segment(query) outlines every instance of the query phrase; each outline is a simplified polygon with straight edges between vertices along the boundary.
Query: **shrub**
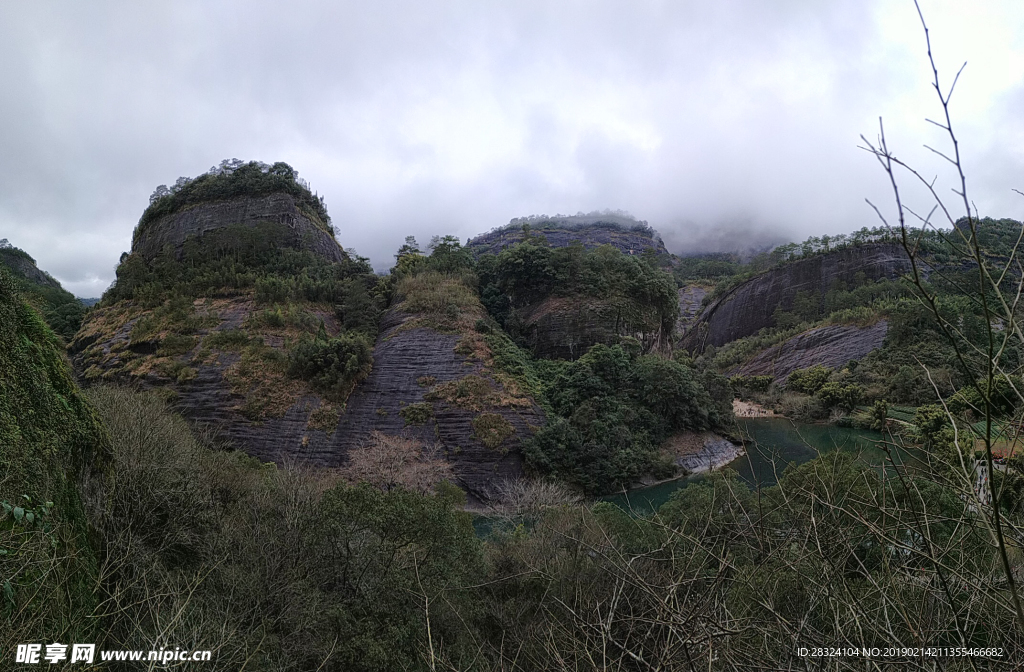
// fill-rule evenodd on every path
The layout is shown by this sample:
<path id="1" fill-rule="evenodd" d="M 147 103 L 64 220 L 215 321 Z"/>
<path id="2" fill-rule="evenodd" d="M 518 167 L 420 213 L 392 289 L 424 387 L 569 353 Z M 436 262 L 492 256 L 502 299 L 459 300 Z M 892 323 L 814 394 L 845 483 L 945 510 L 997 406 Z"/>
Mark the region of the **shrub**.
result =
<path id="1" fill-rule="evenodd" d="M 804 369 L 799 369 L 792 372 L 787 380 L 786 386 L 788 390 L 810 395 L 814 395 L 828 380 L 832 373 L 831 369 L 822 365 L 817 365 Z"/>
<path id="2" fill-rule="evenodd" d="M 245 331 L 238 329 L 226 329 L 222 330 L 214 331 L 205 337 L 203 345 L 210 348 L 216 348 L 224 350 L 240 350 L 249 344 L 250 340 Z"/>
<path id="3" fill-rule="evenodd" d="M 406 406 L 399 411 L 399 415 L 404 419 L 406 424 L 423 425 L 433 416 L 433 409 L 431 404 L 427 402 L 420 402 Z"/>
<path id="4" fill-rule="evenodd" d="M 760 393 L 766 393 L 774 381 L 772 376 L 768 375 L 750 376 L 737 375 L 730 378 L 729 382 L 735 392 L 739 392 L 744 391 Z"/>
<path id="5" fill-rule="evenodd" d="M 462 378 L 440 384 L 424 396 L 429 400 L 442 400 L 463 408 L 479 411 L 486 407 L 500 402 L 500 396 L 497 391 L 488 380 L 477 375 L 471 374 Z"/>
<path id="6" fill-rule="evenodd" d="M 502 415 L 495 413 L 481 413 L 473 419 L 472 424 L 474 431 L 473 436 L 490 449 L 496 449 L 508 438 L 514 434 L 515 430 L 511 423 Z"/>
<path id="7" fill-rule="evenodd" d="M 852 411 L 859 402 L 863 394 L 863 389 L 858 385 L 845 385 L 834 381 L 826 383 L 820 387 L 816 394 L 817 398 L 821 401 L 822 405 L 827 409 L 838 408 L 848 412 Z"/>
<path id="8" fill-rule="evenodd" d="M 333 433 L 337 426 L 339 420 L 340 414 L 339 410 L 329 405 L 321 405 L 312 411 L 309 416 L 307 422 L 307 426 L 309 429 L 321 431 L 329 434 Z"/>
<path id="9" fill-rule="evenodd" d="M 363 336 L 344 334 L 336 338 L 300 341 L 289 353 L 288 371 L 289 375 L 310 382 L 314 389 L 335 401 L 344 401 L 356 384 L 365 379 L 369 373 L 372 363 L 371 348 Z"/>
<path id="10" fill-rule="evenodd" d="M 190 351 L 194 348 L 198 341 L 195 337 L 176 334 L 169 334 L 161 340 L 156 353 L 159 356 L 174 356 L 184 354 Z"/>

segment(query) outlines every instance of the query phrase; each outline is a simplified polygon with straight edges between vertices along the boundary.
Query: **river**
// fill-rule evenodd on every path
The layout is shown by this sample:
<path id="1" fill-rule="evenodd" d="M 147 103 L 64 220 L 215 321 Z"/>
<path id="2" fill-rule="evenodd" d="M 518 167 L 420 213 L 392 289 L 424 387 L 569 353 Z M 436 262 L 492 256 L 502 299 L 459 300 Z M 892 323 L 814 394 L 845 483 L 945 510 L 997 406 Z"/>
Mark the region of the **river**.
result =
<path id="1" fill-rule="evenodd" d="M 752 487 L 775 485 L 784 468 L 790 464 L 801 464 L 814 458 L 820 453 L 837 449 L 856 454 L 865 464 L 880 467 L 887 461 L 886 454 L 878 445 L 884 438 L 880 432 L 823 425 L 794 423 L 784 417 L 737 419 L 739 430 L 746 437 L 745 454 L 727 465 Z M 648 512 L 659 507 L 668 500 L 672 493 L 706 477 L 705 475 L 696 475 L 600 498 L 626 508 L 631 507 L 639 512 Z M 896 450 L 893 456 L 899 460 L 913 460 L 906 451 Z"/>

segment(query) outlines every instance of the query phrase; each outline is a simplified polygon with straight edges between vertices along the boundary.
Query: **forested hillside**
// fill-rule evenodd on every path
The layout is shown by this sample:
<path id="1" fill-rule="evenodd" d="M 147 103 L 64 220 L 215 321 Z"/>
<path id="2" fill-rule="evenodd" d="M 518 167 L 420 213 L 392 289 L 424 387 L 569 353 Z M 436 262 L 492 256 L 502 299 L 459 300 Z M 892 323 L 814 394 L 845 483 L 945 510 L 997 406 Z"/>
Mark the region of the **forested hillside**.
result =
<path id="1" fill-rule="evenodd" d="M 34 259 L 26 252 L 10 244 L 6 238 L 0 241 L 0 266 L 9 271 L 22 296 L 40 311 L 50 328 L 66 341 L 70 341 L 79 329 L 86 309 L 79 300 L 61 287 L 60 283 L 46 272 L 38 268 Z"/>

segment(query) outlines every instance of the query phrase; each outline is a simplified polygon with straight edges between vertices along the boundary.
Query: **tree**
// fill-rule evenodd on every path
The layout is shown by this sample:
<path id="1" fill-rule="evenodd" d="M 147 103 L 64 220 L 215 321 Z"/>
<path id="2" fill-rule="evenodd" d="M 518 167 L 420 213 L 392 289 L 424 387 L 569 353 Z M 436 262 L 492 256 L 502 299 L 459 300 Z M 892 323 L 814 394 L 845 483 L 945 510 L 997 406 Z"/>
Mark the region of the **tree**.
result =
<path id="1" fill-rule="evenodd" d="M 941 122 L 935 122 L 945 133 L 950 146 L 946 151 L 932 150 L 952 167 L 957 206 L 947 203 L 940 194 L 936 179 L 925 178 L 919 171 L 896 157 L 889 147 L 880 118 L 878 138 L 873 142 L 862 136 L 863 146 L 878 162 L 891 184 L 895 208 L 895 225 L 891 224 L 878 207 L 871 205 L 889 233 L 900 242 L 911 263 L 913 281 L 919 296 L 947 341 L 955 349 L 957 365 L 978 397 L 982 429 L 977 433 L 972 425 L 956 435 L 954 447 L 957 458 L 949 466 L 965 491 L 964 496 L 974 499 L 974 444 L 976 437 L 983 446 L 983 461 L 989 474 L 995 473 L 992 448 L 1000 433 L 994 420 L 1000 405 L 999 379 L 1010 375 L 1004 356 L 1010 343 L 1024 341 L 1019 321 L 1016 298 L 1024 287 L 1020 266 L 1007 264 L 1001 257 L 993 258 L 983 246 L 982 222 L 969 196 L 968 181 L 962 164 L 958 139 L 953 129 L 950 101 L 963 66 L 947 89 L 942 86 L 932 52 L 930 33 L 919 6 L 915 0 L 924 32 L 932 74 L 932 86 L 937 95 L 942 111 Z M 934 290 L 927 285 L 919 244 L 922 236 L 913 233 L 907 223 L 908 215 L 920 222 L 922 231 L 931 228 L 949 244 L 957 257 L 973 271 L 975 290 L 962 289 L 964 297 L 980 306 L 983 327 L 979 338 L 965 336 L 959 315 L 951 317 L 944 311 Z M 1008 552 L 1005 527 L 1008 523 L 1019 535 L 1020 529 L 1003 517 L 1000 492 L 992 478 L 987 484 L 988 494 L 980 499 L 992 501 L 992 506 L 981 507 L 985 528 L 999 561 L 1009 596 L 1009 609 L 1015 614 L 1018 629 L 1024 629 L 1024 608 L 1016 578 L 1018 574 Z M 917 213 L 905 205 L 901 185 L 905 177 L 920 186 L 931 197 L 933 205 L 929 213 Z M 936 218 L 952 227 L 949 233 L 938 233 L 932 218 Z M 1024 390 L 1014 386 L 1013 393 L 1019 402 L 1024 402 Z M 1018 252 L 1022 238 L 1019 234 L 1010 259 Z M 950 425 L 956 427 L 956 418 L 949 412 Z"/>

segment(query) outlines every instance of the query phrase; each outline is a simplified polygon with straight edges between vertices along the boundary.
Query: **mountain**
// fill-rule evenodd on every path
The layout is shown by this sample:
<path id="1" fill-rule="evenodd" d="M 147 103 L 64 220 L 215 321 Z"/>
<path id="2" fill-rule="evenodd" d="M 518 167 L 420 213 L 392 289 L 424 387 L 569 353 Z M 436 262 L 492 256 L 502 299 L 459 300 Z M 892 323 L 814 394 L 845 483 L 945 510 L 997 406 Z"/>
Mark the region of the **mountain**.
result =
<path id="1" fill-rule="evenodd" d="M 350 257 L 334 239 L 325 206 L 304 189 L 289 166 L 249 163 L 221 169 L 156 194 L 134 233 L 132 249 L 121 258 L 115 283 L 89 315 L 70 348 L 76 368 L 86 382 L 125 381 L 160 390 L 186 418 L 215 432 L 221 440 L 263 460 L 340 467 L 351 463 L 350 454 L 370 445 L 378 434 L 416 439 L 427 453 L 442 455 L 452 467 L 456 481 L 472 494 L 485 499 L 499 480 L 523 474 L 518 444 L 545 420 L 537 404 L 509 378 L 495 374 L 484 338 L 474 330 L 475 321 L 487 316 L 472 288 L 452 289 L 468 302 L 437 312 L 430 302 L 438 299 L 437 288 L 384 283 L 363 259 Z M 471 388 L 469 401 L 460 395 Z"/>
<path id="2" fill-rule="evenodd" d="M 71 293 L 66 291 L 55 278 L 38 268 L 35 261 L 27 252 L 11 245 L 5 238 L 0 243 L 0 267 L 5 267 L 11 274 L 21 296 L 42 313 L 43 317 L 54 332 L 69 341 L 73 338 L 81 324 L 85 308 Z"/>
<path id="3" fill-rule="evenodd" d="M 86 381 L 114 380 L 132 381 L 161 390 L 190 420 L 214 428 L 222 439 L 263 459 L 283 459 L 311 441 L 326 441 L 324 431 L 310 429 L 310 415 L 322 406 L 342 406 L 352 387 L 368 373 L 378 311 L 371 292 L 377 280 L 365 260 L 351 258 L 334 239 L 325 208 L 297 180 L 297 175 L 288 165 L 251 163 L 218 169 L 189 181 L 180 180 L 174 189 L 159 188 L 135 230 L 132 249 L 121 256 L 116 281 L 90 313 L 70 348 L 76 367 Z M 307 358 L 334 357 L 336 366 L 316 379 L 288 373 L 302 368 L 299 351 Z"/>
<path id="4" fill-rule="evenodd" d="M 620 213 L 593 213 L 589 215 L 563 216 L 533 216 L 514 219 L 507 225 L 470 239 L 465 246 L 477 254 L 486 253 L 496 254 L 531 236 L 542 238 L 552 247 L 565 247 L 579 242 L 586 250 L 608 244 L 627 255 L 639 255 L 650 249 L 659 257 L 666 260 L 671 256 L 656 231 L 646 223 Z"/>
<path id="5" fill-rule="evenodd" d="M 777 325 L 777 312 L 791 311 L 799 300 L 824 307 L 826 293 L 835 288 L 862 285 L 882 279 L 896 279 L 910 270 L 910 263 L 901 247 L 891 242 L 851 247 L 799 260 L 762 273 L 738 284 L 711 302 L 688 328 L 682 339 L 683 348 L 699 351 L 710 345 L 719 346 Z"/>

